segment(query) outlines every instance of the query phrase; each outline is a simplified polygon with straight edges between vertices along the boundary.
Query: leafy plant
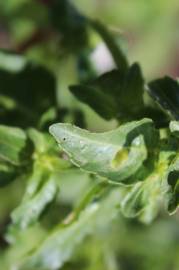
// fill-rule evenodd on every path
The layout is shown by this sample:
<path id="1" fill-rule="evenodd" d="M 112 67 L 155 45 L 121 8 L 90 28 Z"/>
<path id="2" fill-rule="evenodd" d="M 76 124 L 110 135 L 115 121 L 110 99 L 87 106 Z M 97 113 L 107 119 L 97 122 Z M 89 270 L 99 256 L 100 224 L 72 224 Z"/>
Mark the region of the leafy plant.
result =
<path id="1" fill-rule="evenodd" d="M 163 223 L 167 210 L 170 215 L 176 213 L 179 203 L 179 143 L 179 112 L 179 88 L 178 81 L 168 77 L 158 79 L 146 83 L 139 63 L 129 63 L 121 47 L 108 29 L 101 23 L 81 15 L 69 1 L 38 1 L 32 5 L 43 9 L 41 19 L 45 28 L 36 30 L 32 37 L 12 51 L 1 50 L 0 57 L 0 178 L 2 209 L 0 225 L 2 242 L 0 261 L 3 269 L 31 270 L 38 269 L 50 270 L 61 269 L 118 269 L 118 261 L 123 265 L 120 269 L 132 269 L 127 263 L 125 248 L 131 252 L 132 244 L 126 241 L 126 247 L 122 249 L 119 242 L 114 239 L 119 225 L 123 231 L 121 239 L 126 237 L 125 228 L 133 229 L 144 234 L 147 227 L 141 224 L 149 224 L 160 216 Z M 94 31 L 104 41 L 115 63 L 115 69 L 99 76 L 90 58 L 91 45 L 90 39 Z M 72 85 L 67 82 L 69 89 L 73 96 L 69 96 L 77 106 L 67 106 L 64 99 L 59 99 L 57 72 L 58 62 L 63 68 L 64 60 L 71 55 L 79 82 Z M 116 125 L 113 129 L 103 132 L 88 131 L 85 119 L 85 114 L 89 107 L 107 121 L 115 120 Z M 147 264 L 135 265 L 133 269 L 151 269 L 152 261 L 143 250 Z M 53 62 L 44 64 L 41 56 L 34 49 L 39 46 L 38 50 L 43 51 Z M 156 265 L 156 269 L 167 269 L 171 262 L 166 260 L 165 264 Z M 25 0 L 18 10 L 29 8 Z M 42 33 L 48 29 L 50 33 L 47 40 Z M 153 248 L 154 240 L 151 236 L 149 243 Z M 51 52 L 45 45 L 54 45 Z M 174 249 L 169 239 L 164 246 L 170 245 Z M 16 192 L 18 197 L 7 196 Z M 65 89 L 65 84 L 62 78 L 60 82 Z M 31 20 L 36 14 L 29 14 Z M 83 250 L 79 255 L 78 246 Z M 61 54 L 57 54 L 57 48 L 61 50 Z M 168 228 L 172 227 L 168 218 Z M 137 249 L 135 256 L 142 251 Z M 161 223 L 164 233 L 166 228 Z M 174 236 L 179 233 L 174 230 Z M 158 232 L 157 226 L 153 231 Z M 179 263 L 176 259 L 176 268 Z M 82 103 L 88 105 L 83 107 Z"/>

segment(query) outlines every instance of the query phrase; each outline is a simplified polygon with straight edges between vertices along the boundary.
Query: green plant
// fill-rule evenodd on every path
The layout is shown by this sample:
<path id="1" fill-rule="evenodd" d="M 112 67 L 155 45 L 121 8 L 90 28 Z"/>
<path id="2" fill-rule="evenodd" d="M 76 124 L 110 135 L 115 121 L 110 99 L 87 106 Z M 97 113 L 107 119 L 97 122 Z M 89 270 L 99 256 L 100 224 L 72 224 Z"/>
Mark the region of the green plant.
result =
<path id="1" fill-rule="evenodd" d="M 2 245 L 8 245 L 2 248 L 0 258 L 3 269 L 31 270 L 36 269 L 52 270 L 57 269 L 117 269 L 117 263 L 114 257 L 117 247 L 111 228 L 116 232 L 115 219 L 124 228 L 130 226 L 125 219 L 119 222 L 120 215 L 130 218 L 140 226 L 138 222 L 149 224 L 166 209 L 171 214 L 175 213 L 179 204 L 179 163 L 178 152 L 179 126 L 178 97 L 179 85 L 177 80 L 167 77 L 148 82 L 144 80 L 139 63 L 129 64 L 119 44 L 103 24 L 83 16 L 67 1 L 53 1 L 36 1 L 44 4 L 34 3 L 35 8 L 40 6 L 43 10 L 41 20 L 47 29 L 36 30 L 33 36 L 15 50 L 23 52 L 45 40 L 49 45 L 54 39 L 54 48 L 49 53 L 49 48 L 42 46 L 39 50 L 53 59 L 52 63 L 43 63 L 42 56 L 34 52 L 24 55 L 2 50 L 0 54 L 0 122 L 0 183 L 2 195 Z M 63 64 L 64 58 L 72 55 L 73 63 L 79 63 L 76 72 L 81 84 L 69 85 L 69 91 L 80 101 L 86 104 L 107 121 L 115 119 L 117 127 L 109 131 L 97 133 L 87 131 L 84 118 L 85 110 L 79 102 L 75 107 L 63 106 L 63 100 L 57 101 L 57 76 L 56 71 L 58 64 L 56 58 L 58 47 L 63 53 L 58 57 Z M 97 33 L 106 44 L 114 60 L 116 68 L 99 76 L 90 59 L 90 31 Z M 151 266 L 149 258 L 147 264 L 139 267 L 148 270 Z M 162 263 L 154 269 L 164 269 L 168 262 Z M 79 255 L 76 249 L 80 244 L 83 250 Z M 85 242 L 89 235 L 100 235 Z M 62 78 L 62 85 L 69 84 Z M 74 260 L 75 251 L 79 260 Z M 58 38 L 60 32 L 61 38 L 60 46 Z M 42 34 L 48 30 L 50 35 Z M 51 135 L 47 132 L 49 125 Z M 64 264 L 70 261 L 72 265 Z M 102 242 L 106 236 L 106 243 Z M 7 196 L 14 193 L 11 198 Z M 10 214 L 11 220 L 7 220 Z"/>

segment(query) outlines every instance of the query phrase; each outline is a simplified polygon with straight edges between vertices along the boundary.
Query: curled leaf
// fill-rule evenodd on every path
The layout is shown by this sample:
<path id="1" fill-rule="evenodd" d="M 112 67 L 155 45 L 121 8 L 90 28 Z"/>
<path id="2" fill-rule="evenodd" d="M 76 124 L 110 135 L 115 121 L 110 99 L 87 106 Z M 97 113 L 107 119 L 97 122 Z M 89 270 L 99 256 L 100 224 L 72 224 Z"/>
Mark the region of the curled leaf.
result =
<path id="1" fill-rule="evenodd" d="M 129 123 L 121 126 L 117 129 L 109 132 L 101 133 L 91 133 L 87 131 L 68 124 L 55 124 L 50 127 L 50 133 L 54 136 L 58 143 L 69 156 L 72 162 L 77 166 L 87 171 L 109 179 L 115 181 L 125 183 L 127 179 L 138 171 L 148 157 L 147 148 L 151 142 L 154 146 L 157 137 L 152 121 L 148 119 L 142 119 L 144 120 Z M 125 152 L 125 155 L 120 154 Z"/>

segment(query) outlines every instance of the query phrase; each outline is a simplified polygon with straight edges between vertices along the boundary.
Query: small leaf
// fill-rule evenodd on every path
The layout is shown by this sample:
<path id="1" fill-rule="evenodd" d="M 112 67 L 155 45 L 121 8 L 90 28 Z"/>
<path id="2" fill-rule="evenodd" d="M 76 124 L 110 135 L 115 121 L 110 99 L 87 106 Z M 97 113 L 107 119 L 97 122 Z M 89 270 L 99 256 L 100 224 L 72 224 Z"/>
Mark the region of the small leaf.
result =
<path id="1" fill-rule="evenodd" d="M 86 207 L 85 210 L 81 211 L 79 218 L 74 222 L 67 226 L 59 226 L 50 233 L 48 237 L 44 240 L 40 246 L 29 255 L 28 254 L 20 260 L 18 261 L 17 266 L 18 270 L 32 269 L 36 270 L 43 269 L 53 270 L 60 269 L 64 264 L 73 254 L 79 245 L 84 239 L 88 235 L 92 233 L 97 233 L 101 231 L 105 227 L 109 229 L 111 223 L 117 215 L 119 211 L 116 206 L 120 195 L 118 190 L 112 192 L 103 200 L 99 202 L 94 202 Z"/>
<path id="2" fill-rule="evenodd" d="M 145 84 L 143 77 L 140 67 L 137 63 L 134 63 L 129 69 L 124 80 L 122 89 L 121 94 L 119 92 L 119 99 L 123 102 L 124 108 L 126 108 L 129 113 L 134 113 L 134 114 L 143 109 L 144 103 L 143 99 L 144 89 L 144 82 Z"/>
<path id="3" fill-rule="evenodd" d="M 139 66 L 136 62 L 128 69 L 123 76 L 118 70 L 114 70 L 106 73 L 87 85 L 78 85 L 70 87 L 70 91 L 81 101 L 87 104 L 93 109 L 102 117 L 108 120 L 114 118 L 125 120 L 128 119 L 132 119 L 134 120 L 138 118 L 141 112 L 144 108 L 143 96 L 144 90 L 144 80 Z"/>
<path id="4" fill-rule="evenodd" d="M 33 128 L 30 128 L 27 133 L 30 139 L 34 145 L 34 152 L 32 156 L 33 160 L 33 169 L 32 174 L 28 180 L 26 189 L 20 205 L 13 211 L 11 215 L 12 221 L 12 225 L 10 228 L 12 231 L 12 227 L 18 229 L 25 229 L 33 224 L 37 222 L 43 212 L 46 208 L 55 198 L 59 188 L 58 189 L 57 178 L 58 174 L 57 173 L 70 167 L 69 162 L 64 160 L 58 156 L 59 154 L 58 148 L 50 135 L 45 133 L 40 132 Z"/>
<path id="5" fill-rule="evenodd" d="M 13 226 L 14 226 L 19 229 L 24 229 L 33 224 L 37 221 L 40 216 L 49 203 L 51 203 L 54 199 L 57 193 L 58 187 L 55 180 L 52 177 L 48 179 L 43 179 L 43 174 L 42 174 L 39 179 L 33 177 L 30 182 L 29 185 L 28 189 L 21 204 L 13 211 L 11 215 L 12 221 Z"/>
<path id="6" fill-rule="evenodd" d="M 128 178 L 136 173 L 140 169 L 147 157 L 147 148 L 150 143 L 154 145 L 156 138 L 156 133 L 151 120 L 147 119 L 142 119 L 144 120 L 129 123 L 121 126 L 117 129 L 109 132 L 101 133 L 91 133 L 87 131 L 68 124 L 55 124 L 50 127 L 50 132 L 55 138 L 62 148 L 69 156 L 72 162 L 76 165 L 89 172 L 95 173 L 100 176 L 108 178 L 111 180 L 125 183 Z M 124 159 L 118 157 L 123 150 L 128 152 Z"/>
<path id="7" fill-rule="evenodd" d="M 113 118 L 117 118 L 119 115 L 118 116 L 118 111 L 120 110 L 118 102 L 117 103 L 119 92 L 120 94 L 120 88 L 122 83 L 122 79 L 120 74 L 118 70 L 115 70 L 108 72 L 99 77 L 95 80 L 87 85 L 82 85 L 70 86 L 70 91 L 81 101 L 87 104 L 102 117 L 108 120 Z"/>
<path id="8" fill-rule="evenodd" d="M 121 203 L 121 209 L 123 214 L 127 217 L 136 217 L 140 212 L 142 207 L 141 200 L 142 193 L 141 188 L 142 186 L 142 182 L 138 182 L 140 183 L 136 183 L 133 187 L 128 188 L 127 193 L 127 194 Z"/>
<path id="9" fill-rule="evenodd" d="M 87 104 L 96 111 L 99 115 L 108 120 L 113 118 L 117 116 L 118 112 L 118 108 L 115 100 L 111 95 L 110 93 L 104 93 L 99 90 L 89 86 L 77 85 L 76 86 L 72 86 L 70 87 L 70 91 L 81 101 Z"/>
<path id="10" fill-rule="evenodd" d="M 28 131 L 29 138 L 31 139 L 35 147 L 36 154 L 37 153 L 42 154 L 48 151 L 52 144 L 53 143 L 51 139 L 48 135 L 49 134 L 47 134 L 40 132 L 37 130 L 33 128 L 30 128 Z"/>
<path id="11" fill-rule="evenodd" d="M 34 154 L 33 156 L 35 157 L 34 170 L 39 170 L 39 163 L 41 168 L 42 166 L 46 172 L 47 169 L 50 173 L 54 173 L 58 171 L 64 170 L 70 167 L 71 167 L 71 165 L 68 161 L 61 158 L 60 158 L 59 154 L 59 150 L 53 139 L 50 135 L 49 133 L 41 132 L 33 128 L 29 128 L 27 133 L 34 146 Z"/>
<path id="12" fill-rule="evenodd" d="M 45 269 L 52 270 L 59 269 L 68 259 L 72 254 L 77 245 L 83 240 L 83 238 L 91 232 L 91 228 L 90 223 L 96 213 L 98 209 L 98 205 L 92 205 L 81 215 L 79 220 L 64 229 L 63 227 L 58 229 L 58 228 L 47 237 L 47 238 L 32 256 L 26 258 L 26 260 L 17 268 L 18 270 L 31 268 L 32 269 Z"/>
<path id="13" fill-rule="evenodd" d="M 176 156 L 169 167 L 166 174 L 165 185 L 165 191 L 167 195 L 167 204 L 168 210 L 170 214 L 174 214 L 176 212 L 179 205 L 179 160 L 178 156 Z"/>
<path id="14" fill-rule="evenodd" d="M 137 217 L 143 222 L 149 224 L 147 223 L 151 223 L 158 213 L 162 196 L 161 183 L 163 175 L 156 172 L 154 172 L 142 182 L 137 183 L 127 191 L 127 193 L 124 199 L 121 204 L 121 209 L 124 216 L 132 218 Z"/>
<path id="15" fill-rule="evenodd" d="M 159 79 L 156 80 L 149 83 L 149 87 L 148 90 L 152 97 L 160 104 L 162 108 L 170 113 L 174 118 L 178 120 L 179 118 L 179 86 L 178 82 L 169 77 L 166 76 L 166 77 Z"/>
<path id="16" fill-rule="evenodd" d="M 145 174 L 143 181 L 138 183 L 131 187 L 127 187 L 125 193 L 124 198 L 121 203 L 121 209 L 124 216 L 132 218 L 137 217 L 141 221 L 148 224 L 156 217 L 160 209 L 161 204 L 162 200 L 166 198 L 166 189 L 168 192 L 168 185 L 165 180 L 166 176 L 171 160 L 175 155 L 175 150 L 176 148 L 172 141 L 168 141 L 167 145 L 166 142 L 161 140 L 160 143 L 160 150 L 155 149 L 155 151 L 159 151 L 157 155 L 152 155 L 151 158 L 154 162 L 154 166 L 151 167 L 150 172 L 146 178 Z"/>
<path id="17" fill-rule="evenodd" d="M 1 187 L 6 185 L 10 183 L 11 181 L 15 179 L 18 173 L 18 168 L 24 165 L 25 160 L 26 138 L 27 140 L 26 135 L 22 130 L 18 128 L 14 128 L 6 126 L 0 125 L 0 185 Z"/>
<path id="18" fill-rule="evenodd" d="M 8 162 L 14 165 L 20 165 L 20 156 L 21 152 L 25 146 L 26 144 L 26 136 L 24 132 L 20 129 L 18 128 L 14 128 L 1 125 L 0 126 L 0 162 L 3 161 Z"/>

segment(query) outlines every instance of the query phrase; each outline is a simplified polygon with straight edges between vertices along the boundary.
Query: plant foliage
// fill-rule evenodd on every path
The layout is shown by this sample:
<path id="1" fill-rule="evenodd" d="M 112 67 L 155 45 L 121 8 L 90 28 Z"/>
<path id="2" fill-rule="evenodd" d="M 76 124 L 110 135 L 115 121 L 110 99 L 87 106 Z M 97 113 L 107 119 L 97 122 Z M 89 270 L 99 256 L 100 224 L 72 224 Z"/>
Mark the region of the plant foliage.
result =
<path id="1" fill-rule="evenodd" d="M 14 185 L 18 195 L 1 215 L 3 229 L 1 233 L 5 247 L 0 256 L 0 264 L 3 269 L 29 270 L 86 269 L 116 269 L 114 255 L 118 242 L 111 248 L 111 240 L 114 236 L 111 232 L 111 227 L 116 232 L 117 224 L 130 229 L 130 221 L 139 224 L 149 224 L 164 212 L 174 215 L 179 205 L 179 121 L 179 82 L 169 77 L 160 78 L 146 83 L 139 63 L 130 64 L 120 46 L 109 30 L 102 23 L 82 16 L 69 1 L 55 1 L 37 1 L 32 5 L 38 10 L 42 9 L 41 24 L 35 14 L 29 14 L 41 31 L 42 25 L 46 26 L 55 45 L 53 49 L 49 51 L 51 40 L 41 41 L 42 35 L 35 39 L 29 40 L 17 49 L 30 51 L 32 46 L 36 46 L 36 41 L 40 41 L 39 50 L 53 60 L 53 64 L 44 64 L 42 59 L 33 48 L 31 53 L 1 50 L 0 55 L 0 180 L 1 194 L 11 200 L 9 193 Z M 58 99 L 57 61 L 60 61 L 60 71 L 64 68 L 64 59 L 70 55 L 73 59 L 79 79 L 85 73 L 85 77 L 75 84 L 67 83 L 73 102 L 80 105 L 69 107 L 64 101 L 65 95 Z M 115 63 L 114 69 L 99 76 L 90 59 L 91 44 L 90 39 L 90 32 L 99 36 L 107 46 Z M 116 120 L 116 128 L 102 132 L 88 131 L 84 115 L 89 108 L 106 121 Z M 90 268 L 78 262 L 86 261 L 91 260 L 97 255 L 101 258 L 98 268 Z M 17 19 L 17 14 L 3 9 L 7 16 L 13 15 Z M 25 0 L 20 8 L 28 10 L 28 4 Z M 81 255 L 84 259 L 74 260 L 74 253 L 78 259 Z M 79 245 L 83 251 L 79 256 L 78 250 Z M 65 87 L 62 77 L 59 84 Z M 58 55 L 57 48 L 62 52 Z M 109 262 L 113 261 L 111 268 Z M 150 269 L 145 267 L 139 269 Z"/>

